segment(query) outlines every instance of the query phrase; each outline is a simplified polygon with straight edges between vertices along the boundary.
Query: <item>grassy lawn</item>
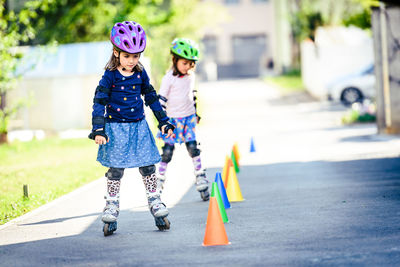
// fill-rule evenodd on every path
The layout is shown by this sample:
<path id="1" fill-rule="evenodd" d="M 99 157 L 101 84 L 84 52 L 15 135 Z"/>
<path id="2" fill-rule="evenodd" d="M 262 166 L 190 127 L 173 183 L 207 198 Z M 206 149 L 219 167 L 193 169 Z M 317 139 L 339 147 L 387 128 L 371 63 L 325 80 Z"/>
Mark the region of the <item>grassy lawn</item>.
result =
<path id="1" fill-rule="evenodd" d="M 36 140 L 28 142 L 16 142 L 0 145 L 0 225 L 63 195 L 101 176 L 106 172 L 106 168 L 102 167 L 96 160 L 97 148 L 93 141 L 87 139 L 66 139 L 51 138 L 39 141 Z M 29 191 L 29 198 L 23 198 L 23 185 L 28 185 Z"/>
<path id="2" fill-rule="evenodd" d="M 266 77 L 264 80 L 268 83 L 280 90 L 281 94 L 288 94 L 305 90 L 303 85 L 302 83 L 300 71 L 298 71 L 294 70 L 279 76 Z"/>

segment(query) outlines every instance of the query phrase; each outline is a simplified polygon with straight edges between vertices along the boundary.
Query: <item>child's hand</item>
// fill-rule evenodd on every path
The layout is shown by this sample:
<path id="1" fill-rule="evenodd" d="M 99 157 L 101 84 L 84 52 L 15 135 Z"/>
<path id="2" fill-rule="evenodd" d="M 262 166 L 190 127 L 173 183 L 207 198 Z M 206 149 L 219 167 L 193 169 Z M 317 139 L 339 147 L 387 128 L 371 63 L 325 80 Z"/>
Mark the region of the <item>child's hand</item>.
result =
<path id="1" fill-rule="evenodd" d="M 201 117 L 196 113 L 197 124 L 199 124 Z"/>
<path id="2" fill-rule="evenodd" d="M 102 136 L 98 135 L 96 135 L 95 138 L 95 143 L 99 145 L 107 144 L 106 143 L 110 140 L 106 140 L 106 138 Z"/>
<path id="3" fill-rule="evenodd" d="M 90 139 L 94 140 L 96 144 L 102 145 L 107 143 L 108 141 L 109 143 L 109 139 L 105 132 L 103 128 L 101 128 L 91 132 L 88 137 Z"/>
<path id="4" fill-rule="evenodd" d="M 172 124 L 168 123 L 164 125 L 161 128 L 162 135 L 163 134 L 167 134 L 166 138 L 168 138 L 172 136 L 173 135 L 173 131 L 175 128 Z"/>
<path id="5" fill-rule="evenodd" d="M 173 130 L 171 129 L 169 129 L 167 133 L 166 139 L 167 138 L 168 138 L 172 136 L 173 134 Z"/>

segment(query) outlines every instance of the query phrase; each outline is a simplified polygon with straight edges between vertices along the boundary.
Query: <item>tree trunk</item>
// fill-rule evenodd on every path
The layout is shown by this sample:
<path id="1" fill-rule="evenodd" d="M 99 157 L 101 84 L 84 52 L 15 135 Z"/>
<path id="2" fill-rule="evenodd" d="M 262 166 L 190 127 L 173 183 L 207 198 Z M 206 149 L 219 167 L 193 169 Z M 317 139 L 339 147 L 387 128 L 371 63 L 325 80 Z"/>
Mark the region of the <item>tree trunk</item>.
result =
<path id="1" fill-rule="evenodd" d="M 3 144 L 8 142 L 8 134 L 6 133 L 0 133 L 0 144 Z"/>

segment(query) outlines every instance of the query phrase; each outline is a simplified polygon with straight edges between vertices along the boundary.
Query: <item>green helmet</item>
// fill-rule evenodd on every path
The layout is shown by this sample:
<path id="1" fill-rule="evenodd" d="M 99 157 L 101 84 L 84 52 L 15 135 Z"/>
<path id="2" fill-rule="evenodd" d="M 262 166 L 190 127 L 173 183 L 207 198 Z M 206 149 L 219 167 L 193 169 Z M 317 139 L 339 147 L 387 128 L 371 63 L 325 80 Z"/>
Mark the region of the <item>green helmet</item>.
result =
<path id="1" fill-rule="evenodd" d="M 199 52 L 198 45 L 193 41 L 189 39 L 185 38 L 177 38 L 172 41 L 171 46 L 171 52 L 185 59 L 197 61 L 199 58 L 198 59 Z"/>

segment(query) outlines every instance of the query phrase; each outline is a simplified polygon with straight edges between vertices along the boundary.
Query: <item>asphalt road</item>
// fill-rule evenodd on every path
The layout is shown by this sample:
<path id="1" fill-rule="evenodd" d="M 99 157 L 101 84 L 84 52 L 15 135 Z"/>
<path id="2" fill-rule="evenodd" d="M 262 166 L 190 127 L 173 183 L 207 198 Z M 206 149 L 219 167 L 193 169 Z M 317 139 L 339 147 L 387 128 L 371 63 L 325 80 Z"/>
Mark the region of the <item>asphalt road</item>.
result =
<path id="1" fill-rule="evenodd" d="M 203 202 L 192 185 L 194 179 L 190 160 L 184 147 L 178 147 L 168 170 L 168 176 L 163 198 L 170 210 L 171 230 L 164 232 L 158 231 L 146 206 L 144 190 L 137 170 L 128 170 L 123 180 L 119 228 L 112 236 L 103 237 L 100 215 L 103 205 L 104 177 L 37 210 L 0 227 L 0 266 L 240 266 L 394 266 L 400 264 L 400 138 L 377 135 L 374 124 L 343 126 L 338 122 L 345 111 L 341 106 L 300 97 L 281 98 L 273 89 L 256 80 L 237 80 L 200 84 L 202 121 L 198 129 L 203 159 L 210 181 L 221 168 L 233 144 L 237 141 L 242 158 L 238 178 L 245 201 L 232 203 L 232 208 L 227 210 L 229 221 L 225 226 L 231 244 L 226 246 L 202 247 L 209 202 Z M 250 138 L 254 137 L 256 153 L 249 153 Z"/>

